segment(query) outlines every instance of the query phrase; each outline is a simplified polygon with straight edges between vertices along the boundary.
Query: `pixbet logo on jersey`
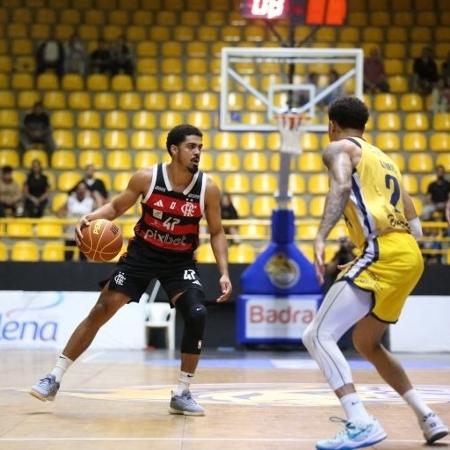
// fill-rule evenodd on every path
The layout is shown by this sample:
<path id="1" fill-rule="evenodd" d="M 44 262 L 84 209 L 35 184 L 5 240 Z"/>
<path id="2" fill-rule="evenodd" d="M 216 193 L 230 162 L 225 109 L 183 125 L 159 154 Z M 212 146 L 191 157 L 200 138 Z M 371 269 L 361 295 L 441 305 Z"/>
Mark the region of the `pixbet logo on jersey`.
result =
<path id="1" fill-rule="evenodd" d="M 186 235 L 174 238 L 173 236 L 168 233 L 161 233 L 156 230 L 148 229 L 144 235 L 144 240 L 157 240 L 163 244 L 182 245 L 186 245 Z"/>

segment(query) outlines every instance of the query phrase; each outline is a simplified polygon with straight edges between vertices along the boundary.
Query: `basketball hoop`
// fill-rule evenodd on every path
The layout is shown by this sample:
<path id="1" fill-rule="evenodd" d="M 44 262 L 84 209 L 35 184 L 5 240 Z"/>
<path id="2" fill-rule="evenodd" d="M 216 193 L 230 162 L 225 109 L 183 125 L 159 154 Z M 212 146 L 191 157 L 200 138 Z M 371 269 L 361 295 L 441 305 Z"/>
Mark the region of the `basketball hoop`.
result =
<path id="1" fill-rule="evenodd" d="M 303 131 L 302 123 L 310 119 L 309 115 L 292 112 L 288 112 L 286 113 L 282 113 L 275 116 L 277 120 L 279 131 L 281 135 L 281 146 L 280 150 L 282 153 L 301 154 L 302 150 L 300 142 Z"/>

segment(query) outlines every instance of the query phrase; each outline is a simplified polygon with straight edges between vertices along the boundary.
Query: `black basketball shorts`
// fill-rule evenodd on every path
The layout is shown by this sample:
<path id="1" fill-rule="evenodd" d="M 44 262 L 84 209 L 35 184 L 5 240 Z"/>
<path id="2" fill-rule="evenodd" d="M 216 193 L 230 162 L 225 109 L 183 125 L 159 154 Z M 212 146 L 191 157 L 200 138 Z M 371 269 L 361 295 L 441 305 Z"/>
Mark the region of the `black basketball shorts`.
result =
<path id="1" fill-rule="evenodd" d="M 157 278 L 160 282 L 162 287 L 166 292 L 170 300 L 176 295 L 183 292 L 190 288 L 204 290 L 199 277 L 197 265 L 193 259 L 191 254 L 186 255 L 182 254 L 172 254 L 168 252 L 154 251 L 146 245 L 135 239 L 129 243 L 126 253 L 119 260 L 114 271 L 109 279 L 102 282 L 102 287 L 109 281 L 109 289 L 123 293 L 130 297 L 130 302 L 138 302 L 152 280 Z"/>

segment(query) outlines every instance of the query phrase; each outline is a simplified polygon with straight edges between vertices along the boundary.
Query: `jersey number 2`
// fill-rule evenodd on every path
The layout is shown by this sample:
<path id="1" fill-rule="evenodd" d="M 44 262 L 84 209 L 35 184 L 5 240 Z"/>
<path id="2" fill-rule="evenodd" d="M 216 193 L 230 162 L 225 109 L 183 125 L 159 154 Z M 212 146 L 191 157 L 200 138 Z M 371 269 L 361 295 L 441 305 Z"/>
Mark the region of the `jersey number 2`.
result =
<path id="1" fill-rule="evenodd" d="M 391 189 L 391 183 L 393 187 L 393 191 L 390 200 L 390 202 L 396 210 L 396 206 L 400 198 L 400 186 L 398 180 L 394 176 L 390 175 L 386 175 L 385 178 L 385 182 L 386 188 Z"/>

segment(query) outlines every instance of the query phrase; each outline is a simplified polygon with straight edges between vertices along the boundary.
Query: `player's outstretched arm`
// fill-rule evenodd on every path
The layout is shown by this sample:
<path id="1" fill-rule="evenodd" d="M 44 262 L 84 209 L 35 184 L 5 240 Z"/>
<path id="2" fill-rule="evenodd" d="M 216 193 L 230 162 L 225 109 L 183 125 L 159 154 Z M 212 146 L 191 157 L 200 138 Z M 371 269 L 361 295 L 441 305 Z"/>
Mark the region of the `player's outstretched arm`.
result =
<path id="1" fill-rule="evenodd" d="M 347 144 L 342 142 L 335 142 L 330 144 L 324 152 L 323 160 L 328 169 L 330 184 L 329 191 L 326 198 L 324 210 L 316 239 L 314 243 L 314 248 L 316 273 L 320 283 L 324 282 L 325 265 L 324 258 L 325 240 L 334 226 L 338 222 L 342 215 L 350 195 L 351 189 L 351 179 L 353 167 L 349 151 L 347 151 Z"/>
<path id="2" fill-rule="evenodd" d="M 123 214 L 136 203 L 140 195 L 145 195 L 151 180 L 151 171 L 141 170 L 135 173 L 131 178 L 126 189 L 111 200 L 91 213 L 81 217 L 76 227 L 76 235 L 77 241 L 82 239 L 81 229 L 89 225 L 90 222 L 97 219 L 102 219 L 113 220 Z"/>
<path id="3" fill-rule="evenodd" d="M 221 220 L 221 211 L 220 202 L 221 194 L 219 189 L 215 183 L 210 179 L 208 179 L 205 194 L 205 216 L 207 221 L 210 234 L 210 242 L 221 276 L 219 280 L 222 294 L 217 300 L 217 302 L 222 302 L 227 300 L 231 296 L 232 287 L 228 270 L 228 253 L 227 242 Z"/>

